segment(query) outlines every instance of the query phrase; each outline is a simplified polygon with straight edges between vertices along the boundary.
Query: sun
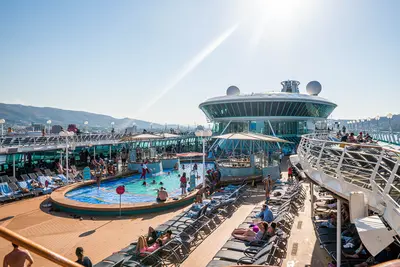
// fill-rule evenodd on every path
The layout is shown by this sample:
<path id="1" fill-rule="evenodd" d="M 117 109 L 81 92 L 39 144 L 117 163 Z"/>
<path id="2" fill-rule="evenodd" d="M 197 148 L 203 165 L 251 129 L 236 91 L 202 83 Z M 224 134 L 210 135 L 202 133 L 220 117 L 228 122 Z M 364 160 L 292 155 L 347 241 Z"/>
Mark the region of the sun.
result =
<path id="1" fill-rule="evenodd" d="M 295 27 L 297 22 L 301 21 L 307 7 L 310 1 L 292 0 L 253 0 L 247 1 L 239 2 L 238 8 L 240 9 L 240 13 L 251 32 L 250 43 L 256 46 L 260 43 L 262 38 L 266 35 L 271 36 L 277 36 L 282 35 L 283 32 L 288 33 L 292 31 Z"/>

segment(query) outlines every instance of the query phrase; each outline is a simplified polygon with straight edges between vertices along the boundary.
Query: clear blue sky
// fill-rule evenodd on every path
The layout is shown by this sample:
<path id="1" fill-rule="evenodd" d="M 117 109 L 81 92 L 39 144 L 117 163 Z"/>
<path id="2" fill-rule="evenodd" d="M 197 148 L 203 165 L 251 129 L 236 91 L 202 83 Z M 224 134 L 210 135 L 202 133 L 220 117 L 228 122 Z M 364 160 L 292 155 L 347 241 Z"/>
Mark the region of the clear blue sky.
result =
<path id="1" fill-rule="evenodd" d="M 2 0 L 0 4 L 0 102 L 55 107 L 106 114 L 118 117 L 129 117 L 164 123 L 205 123 L 205 118 L 197 105 L 207 98 L 224 94 L 229 85 L 235 84 L 244 92 L 260 92 L 280 89 L 280 80 L 299 79 L 303 93 L 308 80 L 319 80 L 323 86 L 322 96 L 339 104 L 333 116 L 337 118 L 364 118 L 378 114 L 399 113 L 400 33 L 400 1 L 346 0 L 256 1 L 212 0 L 190 1 L 185 0 L 101 1 L 34 1 Z"/>

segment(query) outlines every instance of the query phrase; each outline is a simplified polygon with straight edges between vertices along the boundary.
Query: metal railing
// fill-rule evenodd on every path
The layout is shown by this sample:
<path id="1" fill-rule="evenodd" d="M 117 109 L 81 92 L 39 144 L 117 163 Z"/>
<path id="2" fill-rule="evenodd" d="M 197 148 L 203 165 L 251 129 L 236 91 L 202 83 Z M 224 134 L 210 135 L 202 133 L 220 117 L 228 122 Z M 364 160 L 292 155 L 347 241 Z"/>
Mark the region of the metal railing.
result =
<path id="1" fill-rule="evenodd" d="M 400 145 L 400 133 L 398 132 L 383 131 L 379 132 L 373 132 L 369 135 L 371 135 L 373 139 L 385 142 L 392 144 Z"/>
<path id="2" fill-rule="evenodd" d="M 400 151 L 381 147 L 376 145 L 344 143 L 331 141 L 328 134 L 312 134 L 303 136 L 298 147 L 298 154 L 301 165 L 310 178 L 324 187 L 329 190 L 340 196 L 348 199 L 351 192 L 358 191 L 362 191 L 367 197 L 369 207 L 382 214 L 395 231 L 400 235 Z"/>
<path id="3" fill-rule="evenodd" d="M 56 135 L 44 136 L 10 136 L 0 137 L 0 153 L 3 154 L 21 152 L 26 152 L 42 150 L 60 149 L 66 147 L 68 138 L 69 147 L 82 147 L 104 145 L 114 145 L 122 143 L 132 143 L 131 141 L 121 141 L 122 138 L 130 135 L 120 134 L 81 134 L 68 137 Z M 174 138 L 159 139 L 152 141 L 146 140 L 149 142 L 156 142 L 159 140 L 170 140 L 168 141 L 190 138 L 197 138 L 193 135 L 184 135 Z M 140 142 L 139 140 L 133 142 Z"/>

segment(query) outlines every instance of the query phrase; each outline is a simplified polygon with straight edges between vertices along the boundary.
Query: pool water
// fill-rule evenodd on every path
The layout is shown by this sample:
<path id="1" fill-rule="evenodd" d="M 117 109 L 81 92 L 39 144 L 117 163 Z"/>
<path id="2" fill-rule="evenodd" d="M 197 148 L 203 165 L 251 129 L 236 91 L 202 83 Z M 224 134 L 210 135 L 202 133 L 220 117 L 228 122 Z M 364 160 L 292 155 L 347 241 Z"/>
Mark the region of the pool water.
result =
<path id="1" fill-rule="evenodd" d="M 119 204 L 120 198 L 116 192 L 116 188 L 121 185 L 125 185 L 125 192 L 121 198 L 122 203 L 130 203 L 155 202 L 157 191 L 161 186 L 165 188 L 169 195 L 169 197 L 176 197 L 181 194 L 180 183 L 180 177 L 177 176 L 185 172 L 188 179 L 188 187 L 189 185 L 190 171 L 193 167 L 194 164 L 189 164 L 184 164 L 185 169 L 182 169 L 182 163 L 179 170 L 167 169 L 164 170 L 163 174 L 152 177 L 150 173 L 146 177 L 147 186 L 142 186 L 143 180 L 140 180 L 140 174 L 109 181 L 102 182 L 99 189 L 96 184 L 94 184 L 82 187 L 69 191 L 65 196 L 70 199 L 91 204 Z M 201 177 L 196 180 L 196 185 L 200 184 L 203 180 L 202 176 L 203 172 L 203 164 L 198 163 L 197 175 Z M 206 170 L 209 169 L 214 168 L 214 163 L 206 163 Z M 158 184 L 163 181 L 163 185 Z M 151 183 L 155 180 L 155 184 Z"/>

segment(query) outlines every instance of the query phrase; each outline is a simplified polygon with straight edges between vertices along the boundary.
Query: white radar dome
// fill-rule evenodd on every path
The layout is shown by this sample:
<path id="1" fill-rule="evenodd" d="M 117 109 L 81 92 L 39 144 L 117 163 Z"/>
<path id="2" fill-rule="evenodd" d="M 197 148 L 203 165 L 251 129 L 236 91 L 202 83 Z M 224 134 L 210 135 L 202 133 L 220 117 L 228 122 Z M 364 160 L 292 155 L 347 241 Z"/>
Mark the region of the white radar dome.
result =
<path id="1" fill-rule="evenodd" d="M 307 84 L 306 89 L 307 93 L 311 95 L 317 95 L 321 92 L 322 88 L 322 85 L 317 81 L 312 81 Z"/>
<path id="2" fill-rule="evenodd" d="M 227 89 L 226 94 L 229 96 L 235 95 L 239 95 L 240 93 L 240 91 L 238 87 L 235 86 L 231 86 Z"/>

